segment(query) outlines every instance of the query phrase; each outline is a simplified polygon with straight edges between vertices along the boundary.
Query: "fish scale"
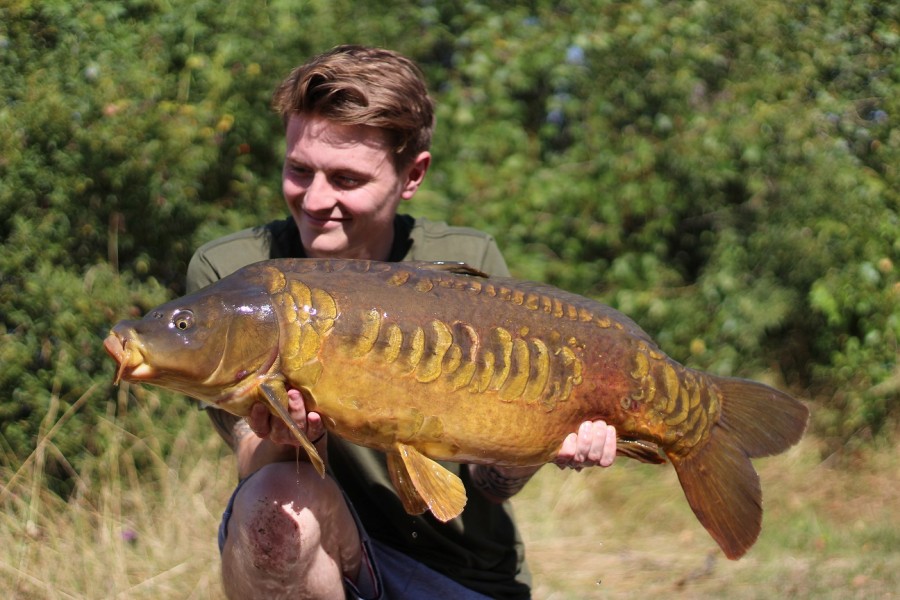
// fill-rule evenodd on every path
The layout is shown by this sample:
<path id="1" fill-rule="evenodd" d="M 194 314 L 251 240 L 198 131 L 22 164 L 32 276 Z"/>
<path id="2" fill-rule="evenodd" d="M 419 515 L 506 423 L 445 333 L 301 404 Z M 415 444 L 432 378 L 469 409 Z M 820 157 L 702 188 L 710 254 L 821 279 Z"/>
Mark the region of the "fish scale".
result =
<path id="1" fill-rule="evenodd" d="M 350 354 L 355 357 L 370 357 L 376 365 L 381 361 L 390 363 L 400 358 L 412 369 L 418 382 L 427 383 L 452 380 L 451 391 L 471 385 L 476 392 L 497 391 L 501 400 L 512 401 L 521 398 L 530 403 L 540 401 L 547 410 L 568 398 L 574 385 L 580 383 L 581 364 L 569 347 L 556 348 L 554 352 L 556 359 L 551 370 L 551 356 L 546 344 L 538 338 L 524 339 L 501 327 L 493 327 L 482 344 L 474 328 L 468 323 L 456 321 L 449 325 L 439 320 L 431 320 L 423 327 L 417 325 L 405 334 L 400 325 L 384 318 L 381 309 L 371 308 L 346 317 Z M 511 289 L 443 279 L 432 280 L 414 279 L 412 285 L 415 291 L 427 295 L 435 286 L 464 290 L 473 294 L 484 293 L 519 306 L 551 313 L 554 304 L 551 298 L 532 293 L 516 293 Z M 411 277 L 394 275 L 387 282 L 400 287 L 410 282 Z M 570 313 L 573 319 L 581 318 L 574 307 Z M 559 316 L 563 314 L 561 302 L 557 302 Z"/>
<path id="2" fill-rule="evenodd" d="M 324 461 L 287 412 L 289 387 L 301 391 L 307 410 L 318 412 L 331 434 L 386 452 L 390 476 L 408 513 L 429 511 L 444 522 L 459 515 L 467 500 L 460 479 L 435 461 L 444 460 L 504 466 L 540 465 L 555 458 L 565 437 L 585 421 L 603 419 L 617 428 L 617 453 L 649 463 L 671 462 L 694 513 L 729 558 L 740 558 L 755 541 L 761 529 L 761 487 L 750 459 L 782 452 L 801 437 L 809 414 L 805 406 L 788 394 L 749 380 L 719 377 L 685 367 L 668 357 L 630 318 L 598 302 L 545 285 L 486 276 L 464 265 L 297 259 L 280 259 L 253 264 L 194 294 L 162 305 L 140 321 L 125 321 L 115 326 L 103 345 L 118 363 L 117 378 L 151 383 L 177 390 L 244 417 L 255 402 L 265 402 L 291 429 L 317 469 L 324 473 Z"/>

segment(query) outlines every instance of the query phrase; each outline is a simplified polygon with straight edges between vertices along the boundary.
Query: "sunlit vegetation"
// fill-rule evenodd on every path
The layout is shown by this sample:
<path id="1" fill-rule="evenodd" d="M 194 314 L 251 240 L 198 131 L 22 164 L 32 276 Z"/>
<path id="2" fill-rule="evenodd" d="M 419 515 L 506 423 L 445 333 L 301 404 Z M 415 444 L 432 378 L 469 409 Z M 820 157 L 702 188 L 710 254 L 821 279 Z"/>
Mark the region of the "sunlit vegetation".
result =
<path id="1" fill-rule="evenodd" d="M 812 437 L 784 485 L 794 491 L 776 534 L 790 549 L 817 538 L 824 547 L 897 553 L 895 529 L 869 527 L 876 510 L 847 532 L 827 522 L 828 503 L 796 481 L 829 473 L 841 485 L 858 486 L 844 461 L 826 472 L 818 464 L 824 457 L 859 452 L 866 470 L 878 448 L 889 448 L 898 419 L 900 306 L 900 6 L 895 2 L 607 2 L 255 1 L 219 2 L 10 0 L 0 3 L 0 493 L 6 544 L 0 565 L 0 590 L 42 597 L 166 596 L 156 582 L 178 582 L 177 598 L 215 593 L 215 553 L 212 535 L 233 474 L 220 464 L 221 449 L 185 398 L 135 387 L 116 389 L 100 342 L 111 324 L 182 292 L 187 259 L 198 245 L 221 234 L 286 214 L 280 195 L 281 124 L 267 107 L 272 88 L 295 64 L 338 43 L 362 43 L 396 48 L 420 62 L 439 105 L 434 160 L 425 188 L 403 210 L 494 233 L 515 276 L 549 282 L 610 304 L 637 320 L 673 358 L 716 373 L 757 378 L 798 394 L 813 408 Z M 771 580 L 803 597 L 822 597 L 832 574 L 846 572 L 859 597 L 876 597 L 882 588 L 867 586 L 898 565 L 788 561 L 764 540 L 748 561 L 768 561 Z M 634 499 L 605 497 L 610 485 L 629 490 L 632 468 L 576 480 L 628 532 L 630 545 L 658 552 L 660 544 L 637 527 L 650 508 Z M 571 588 L 542 573 L 542 598 L 587 597 L 583 587 Z M 533 529 L 534 551 L 556 553 L 559 537 Z M 611 590 L 622 564 L 597 573 L 597 598 Z M 638 556 L 626 569 L 677 559 L 677 548 L 668 557 Z M 170 549 L 184 544 L 180 535 L 200 543 L 179 559 Z M 537 494 L 573 484 L 542 477 Z M 707 543 L 701 531 L 690 535 L 703 557 Z M 697 561 L 680 566 L 689 587 Z M 120 537 L 128 527 L 139 532 L 135 544 Z M 605 549 L 623 534 L 612 530 Z M 874 473 L 897 473 L 894 463 Z"/>

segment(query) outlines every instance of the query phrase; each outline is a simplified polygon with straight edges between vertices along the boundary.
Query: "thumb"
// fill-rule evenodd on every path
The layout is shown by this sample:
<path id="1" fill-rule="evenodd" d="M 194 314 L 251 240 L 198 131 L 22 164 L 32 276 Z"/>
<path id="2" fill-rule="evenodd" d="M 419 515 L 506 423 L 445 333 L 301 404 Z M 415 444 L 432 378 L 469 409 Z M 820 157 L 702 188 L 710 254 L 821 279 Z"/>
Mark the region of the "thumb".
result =
<path id="1" fill-rule="evenodd" d="M 247 418 L 248 424 L 257 436 L 264 438 L 268 436 L 271 430 L 268 407 L 260 401 L 252 405 L 250 412 Z"/>

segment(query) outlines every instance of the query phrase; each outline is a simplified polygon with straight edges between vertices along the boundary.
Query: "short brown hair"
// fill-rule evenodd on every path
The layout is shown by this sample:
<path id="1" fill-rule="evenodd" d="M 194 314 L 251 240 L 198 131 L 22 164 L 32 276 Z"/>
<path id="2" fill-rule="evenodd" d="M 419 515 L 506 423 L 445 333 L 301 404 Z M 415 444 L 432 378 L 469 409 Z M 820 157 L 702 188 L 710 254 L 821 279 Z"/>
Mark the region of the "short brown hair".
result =
<path id="1" fill-rule="evenodd" d="M 271 105 L 286 123 L 293 114 L 306 114 L 318 116 L 346 125 L 363 125 L 379 128 L 386 133 L 394 155 L 394 165 L 401 168 L 421 152 L 429 149 L 434 125 L 434 104 L 428 93 L 422 73 L 413 61 L 395 52 L 383 49 L 343 44 L 315 57 L 306 63 L 294 69 L 275 91 Z"/>

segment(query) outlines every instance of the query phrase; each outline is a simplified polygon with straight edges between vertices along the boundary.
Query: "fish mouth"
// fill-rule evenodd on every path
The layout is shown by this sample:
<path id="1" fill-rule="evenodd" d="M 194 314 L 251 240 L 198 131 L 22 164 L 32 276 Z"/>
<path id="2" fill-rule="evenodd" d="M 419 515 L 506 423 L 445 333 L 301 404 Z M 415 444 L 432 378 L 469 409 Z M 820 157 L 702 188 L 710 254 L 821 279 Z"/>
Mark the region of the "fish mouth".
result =
<path id="1" fill-rule="evenodd" d="M 153 370 L 145 361 L 137 342 L 130 338 L 122 337 L 115 332 L 111 332 L 104 341 L 104 349 L 119 364 L 114 380 L 114 385 L 118 385 L 122 379 L 127 381 L 147 379 L 153 377 Z"/>

